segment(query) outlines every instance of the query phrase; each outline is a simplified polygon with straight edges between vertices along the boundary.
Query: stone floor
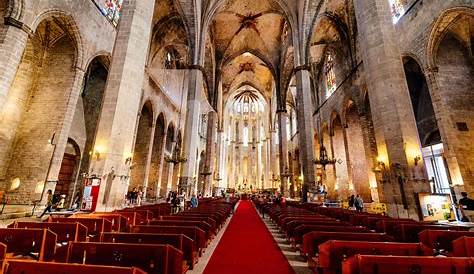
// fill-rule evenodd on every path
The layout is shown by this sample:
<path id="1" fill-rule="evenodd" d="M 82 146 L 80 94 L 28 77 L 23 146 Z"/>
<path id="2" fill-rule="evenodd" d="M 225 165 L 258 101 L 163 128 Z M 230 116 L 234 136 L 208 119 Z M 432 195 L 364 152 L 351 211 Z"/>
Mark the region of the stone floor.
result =
<path id="1" fill-rule="evenodd" d="M 273 236 L 275 240 L 285 256 L 292 267 L 296 274 L 312 274 L 313 272 L 308 268 L 307 263 L 299 254 L 299 252 L 294 250 L 290 245 L 286 238 L 284 234 L 280 232 L 278 227 L 274 224 L 268 216 L 262 219 Z"/>

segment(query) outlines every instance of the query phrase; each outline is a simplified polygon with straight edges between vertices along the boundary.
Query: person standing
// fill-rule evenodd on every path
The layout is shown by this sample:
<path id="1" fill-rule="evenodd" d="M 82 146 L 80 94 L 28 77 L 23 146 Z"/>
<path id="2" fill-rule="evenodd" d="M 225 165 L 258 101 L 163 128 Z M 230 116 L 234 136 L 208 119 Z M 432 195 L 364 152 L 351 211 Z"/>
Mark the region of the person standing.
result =
<path id="1" fill-rule="evenodd" d="M 355 196 L 353 195 L 351 195 L 348 200 L 348 205 L 350 210 L 351 208 L 353 211 L 354 207 L 355 201 Z"/>
<path id="2" fill-rule="evenodd" d="M 197 208 L 198 206 L 198 198 L 194 195 L 193 194 L 190 203 L 191 201 L 191 208 Z"/>
<path id="3" fill-rule="evenodd" d="M 458 203 L 459 204 L 458 206 L 461 211 L 462 215 L 462 220 L 460 221 L 466 222 L 473 221 L 474 217 L 474 200 L 468 197 L 468 196 L 467 192 L 461 192 L 461 194 L 462 198 L 460 199 Z"/>
<path id="4" fill-rule="evenodd" d="M 355 199 L 354 204 L 356 208 L 356 209 L 358 212 L 362 212 L 364 207 L 364 203 L 362 197 L 358 194 Z"/>
<path id="5" fill-rule="evenodd" d="M 53 196 L 52 191 L 51 189 L 47 191 L 47 201 L 46 206 L 43 212 L 39 217 L 40 218 L 41 218 L 47 213 L 45 212 L 51 213 L 53 205 Z"/>

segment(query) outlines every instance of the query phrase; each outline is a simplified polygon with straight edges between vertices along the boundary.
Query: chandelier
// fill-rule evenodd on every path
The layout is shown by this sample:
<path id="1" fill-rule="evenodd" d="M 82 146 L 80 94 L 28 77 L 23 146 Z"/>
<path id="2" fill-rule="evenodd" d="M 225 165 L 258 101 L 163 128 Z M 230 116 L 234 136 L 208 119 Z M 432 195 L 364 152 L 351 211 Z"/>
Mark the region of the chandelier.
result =
<path id="1" fill-rule="evenodd" d="M 180 155 L 178 146 L 175 146 L 174 151 L 171 155 L 166 155 L 164 158 L 165 161 L 169 163 L 172 163 L 176 165 L 176 164 L 183 163 L 187 161 L 187 158 Z"/>
<path id="2" fill-rule="evenodd" d="M 325 170 L 326 165 L 332 164 L 330 165 L 332 165 L 336 163 L 336 162 L 340 164 L 343 161 L 339 160 L 341 159 L 337 160 L 333 158 L 332 159 L 328 157 L 327 152 L 323 144 L 320 149 L 320 154 L 319 159 L 317 159 L 313 160 L 314 163 L 318 165 L 321 165 Z"/>

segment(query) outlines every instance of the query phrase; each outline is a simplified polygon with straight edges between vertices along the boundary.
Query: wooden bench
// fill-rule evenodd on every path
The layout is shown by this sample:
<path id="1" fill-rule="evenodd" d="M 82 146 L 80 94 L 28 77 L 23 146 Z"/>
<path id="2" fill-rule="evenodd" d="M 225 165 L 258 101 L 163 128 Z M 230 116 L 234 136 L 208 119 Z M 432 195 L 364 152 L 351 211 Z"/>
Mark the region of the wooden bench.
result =
<path id="1" fill-rule="evenodd" d="M 330 274 L 336 274 L 341 273 L 342 266 L 341 263 L 348 258 L 357 254 L 364 255 L 388 255 L 411 256 L 432 256 L 432 250 L 420 243 L 398 243 L 376 242 L 354 241 L 345 241 L 331 240 L 319 245 L 319 250 L 317 258 L 308 258 L 308 266 L 319 273 Z"/>
<path id="2" fill-rule="evenodd" d="M 8 228 L 0 228 L 0 242 L 7 246 L 7 258 L 21 256 L 28 258 L 32 258 L 39 261 L 51 261 L 54 259 L 56 247 L 57 237 L 55 233 L 47 229 L 30 229 Z"/>
<path id="3" fill-rule="evenodd" d="M 129 226 L 128 219 L 119 213 L 95 212 L 94 213 L 88 214 L 77 214 L 73 215 L 73 217 L 82 218 L 103 218 L 110 221 L 111 223 L 111 231 L 114 232 L 124 232 L 128 230 Z"/>
<path id="4" fill-rule="evenodd" d="M 114 211 L 114 213 L 117 213 L 121 215 L 127 219 L 127 223 L 130 225 L 143 225 L 147 224 L 148 220 L 149 220 L 146 214 L 135 211 Z"/>
<path id="5" fill-rule="evenodd" d="M 401 223 L 403 224 L 396 225 L 394 229 L 394 236 L 397 241 L 404 242 L 419 242 L 418 235 L 421 231 L 429 229 L 432 230 L 451 230 L 456 231 L 469 229 L 463 227 L 451 226 L 433 225 L 419 224 Z"/>
<path id="6" fill-rule="evenodd" d="M 443 253 L 444 254 L 449 255 L 453 250 L 452 242 L 457 239 L 464 236 L 474 237 L 474 231 L 462 231 L 440 230 L 434 230 L 428 229 L 430 230 L 424 230 L 418 234 L 418 238 L 420 242 L 429 247 Z"/>
<path id="7" fill-rule="evenodd" d="M 289 222 L 286 226 L 286 234 L 289 239 L 290 239 L 294 236 L 296 228 L 302 225 L 313 226 L 333 226 L 352 227 L 351 225 L 345 222 L 331 221 L 323 221 L 319 220 L 317 221 L 295 221 Z"/>
<path id="8" fill-rule="evenodd" d="M 152 220 L 147 224 L 151 225 L 160 226 L 193 226 L 198 227 L 207 233 L 206 234 L 207 239 L 211 239 L 216 232 L 212 230 L 212 229 L 211 225 L 203 221 L 178 220 Z"/>
<path id="9" fill-rule="evenodd" d="M 305 234 L 303 237 L 303 242 L 300 249 L 303 256 L 309 257 L 313 257 L 318 249 L 319 245 L 329 240 L 357 241 L 383 242 L 392 242 L 395 240 L 386 234 L 382 233 L 365 233 L 343 232 L 327 232 L 315 231 Z"/>
<path id="10" fill-rule="evenodd" d="M 87 228 L 83 225 L 79 223 L 59 223 L 37 222 L 16 222 L 12 223 L 12 228 L 31 229 L 49 229 L 57 235 L 56 244 L 55 261 L 61 262 L 65 262 L 67 254 L 67 245 L 69 241 L 86 241 L 88 233 L 87 232 Z"/>
<path id="11" fill-rule="evenodd" d="M 204 217 L 184 216 L 179 216 L 172 215 L 168 216 L 160 216 L 159 220 L 180 220 L 199 221 L 203 221 L 209 224 L 210 225 L 212 230 L 217 232 L 218 226 L 217 227 L 217 222 L 213 219 L 209 217 Z"/>
<path id="12" fill-rule="evenodd" d="M 143 270 L 149 274 L 183 274 L 183 253 L 170 245 L 144 244 L 112 243 L 82 242 L 71 242 L 69 246 L 67 263 L 72 263 L 115 266 L 137 267 Z"/>
<path id="13" fill-rule="evenodd" d="M 464 236 L 457 239 L 452 242 L 452 255 L 456 257 L 474 257 L 474 237 L 468 237 Z"/>
<path id="14" fill-rule="evenodd" d="M 473 258 L 428 257 L 419 257 L 415 256 L 411 257 L 403 256 L 388 256 L 366 255 L 356 255 L 343 262 L 342 269 L 343 269 L 342 274 L 400 274 L 402 273 L 417 274 L 470 274 L 474 273 Z"/>
<path id="15" fill-rule="evenodd" d="M 66 223 L 75 223 L 77 222 L 87 227 L 89 240 L 94 241 L 98 241 L 101 233 L 106 232 L 112 232 L 112 222 L 104 218 L 91 218 L 93 217 L 85 218 L 78 218 L 74 217 L 74 218 L 69 217 L 67 218 L 49 218 L 47 222 Z"/>
<path id="16" fill-rule="evenodd" d="M 294 245 L 297 245 L 302 243 L 303 242 L 303 238 L 305 234 L 316 231 L 339 232 L 343 232 L 366 233 L 371 233 L 371 231 L 364 227 L 344 226 L 335 226 L 315 225 L 301 225 L 296 228 L 295 229 L 292 237 L 292 241 Z"/>
<path id="17" fill-rule="evenodd" d="M 389 235 L 394 235 L 394 230 L 397 225 L 404 223 L 418 224 L 418 222 L 411 220 L 388 219 L 386 220 L 383 219 L 376 222 L 376 232 L 383 233 L 385 233 Z"/>
<path id="18" fill-rule="evenodd" d="M 196 245 L 192 239 L 182 234 L 161 234 L 139 233 L 122 233 L 109 232 L 101 234 L 101 242 L 118 243 L 128 243 L 151 244 L 169 244 L 183 252 L 183 258 L 186 262 L 188 268 L 192 270 L 194 266 L 197 262 L 198 258 L 198 253 Z"/>
<path id="19" fill-rule="evenodd" d="M 108 266 L 100 266 L 76 264 L 57 263 L 47 262 L 41 262 L 17 260 L 8 260 L 5 264 L 4 274 L 147 274 L 139 268 L 131 268 Z"/>
<path id="20" fill-rule="evenodd" d="M 192 239 L 195 243 L 200 255 L 201 255 L 204 250 L 207 246 L 206 236 L 204 231 L 197 227 L 175 226 L 152 226 L 149 225 L 145 226 L 132 226 L 130 232 L 135 233 L 141 233 L 164 234 L 183 234 Z"/>
<path id="21" fill-rule="evenodd" d="M 143 210 L 131 208 L 126 208 L 124 209 L 115 211 L 118 212 L 135 212 L 139 214 L 143 217 L 145 218 L 145 222 L 154 218 L 153 212 L 152 212 L 148 210 L 143 209 Z M 156 216 L 157 218 L 160 216 Z"/>

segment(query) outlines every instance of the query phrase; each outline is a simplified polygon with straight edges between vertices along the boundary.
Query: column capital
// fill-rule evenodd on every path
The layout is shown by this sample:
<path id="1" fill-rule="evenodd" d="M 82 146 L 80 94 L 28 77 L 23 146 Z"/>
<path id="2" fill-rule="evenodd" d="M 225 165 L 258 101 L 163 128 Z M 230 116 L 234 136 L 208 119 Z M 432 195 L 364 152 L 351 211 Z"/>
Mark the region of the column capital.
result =
<path id="1" fill-rule="evenodd" d="M 295 73 L 295 74 L 300 71 L 307 70 L 305 71 L 309 71 L 311 70 L 311 66 L 308 64 L 302 64 L 304 65 L 297 66 L 293 68 L 293 73 Z"/>

